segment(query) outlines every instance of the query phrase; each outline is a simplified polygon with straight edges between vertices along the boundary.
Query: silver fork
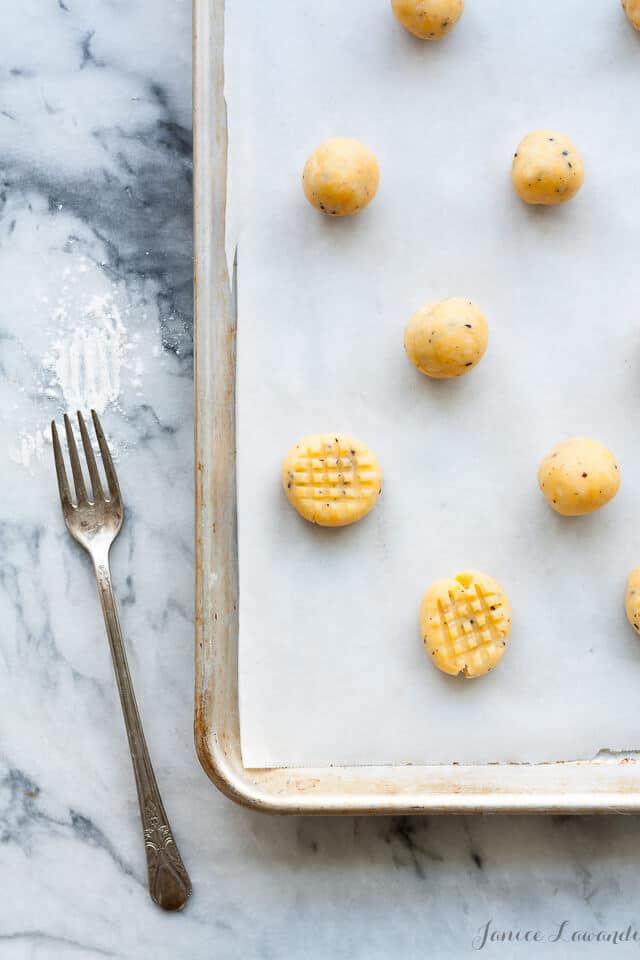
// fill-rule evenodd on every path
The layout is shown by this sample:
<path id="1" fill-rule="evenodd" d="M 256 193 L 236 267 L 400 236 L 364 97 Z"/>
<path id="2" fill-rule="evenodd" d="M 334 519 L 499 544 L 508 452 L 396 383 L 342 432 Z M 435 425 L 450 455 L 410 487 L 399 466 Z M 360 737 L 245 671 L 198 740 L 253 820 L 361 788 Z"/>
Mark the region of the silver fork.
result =
<path id="1" fill-rule="evenodd" d="M 105 437 L 97 414 L 92 409 L 91 413 L 108 487 L 108 498 L 104 492 L 86 423 L 78 411 L 78 421 L 92 493 L 89 499 L 71 422 L 65 413 L 64 420 L 68 449 L 75 489 L 75 504 L 72 499 L 56 424 L 52 422 L 52 437 L 58 485 L 66 527 L 73 537 L 89 554 L 93 562 L 123 712 L 135 777 L 146 852 L 149 890 L 152 899 L 165 910 L 180 910 L 191 894 L 191 883 L 170 828 L 150 759 L 136 702 L 122 637 L 112 585 L 109 561 L 110 548 L 122 528 L 124 510 L 116 473 Z"/>

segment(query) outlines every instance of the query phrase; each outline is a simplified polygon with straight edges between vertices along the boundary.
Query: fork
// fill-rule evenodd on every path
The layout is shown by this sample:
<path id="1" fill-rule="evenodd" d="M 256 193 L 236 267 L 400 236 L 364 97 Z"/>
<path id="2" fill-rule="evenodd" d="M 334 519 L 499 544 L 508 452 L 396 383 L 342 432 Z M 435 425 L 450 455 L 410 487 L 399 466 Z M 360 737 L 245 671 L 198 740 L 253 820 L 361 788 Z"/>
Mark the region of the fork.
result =
<path id="1" fill-rule="evenodd" d="M 109 495 L 105 495 L 86 423 L 81 413 L 77 413 L 80 432 L 92 494 L 89 498 L 72 426 L 69 418 L 65 413 L 64 420 L 68 450 L 75 490 L 75 504 L 72 499 L 61 446 L 55 421 L 51 425 L 56 473 L 65 524 L 70 534 L 89 554 L 92 559 L 124 717 L 135 778 L 146 852 L 149 892 L 153 901 L 165 910 L 180 910 L 191 894 L 191 883 L 170 828 L 157 783 L 146 743 L 126 657 L 112 584 L 109 559 L 111 546 L 122 528 L 124 509 L 117 476 L 104 433 L 97 414 L 93 409 L 91 414 L 101 456 Z"/>

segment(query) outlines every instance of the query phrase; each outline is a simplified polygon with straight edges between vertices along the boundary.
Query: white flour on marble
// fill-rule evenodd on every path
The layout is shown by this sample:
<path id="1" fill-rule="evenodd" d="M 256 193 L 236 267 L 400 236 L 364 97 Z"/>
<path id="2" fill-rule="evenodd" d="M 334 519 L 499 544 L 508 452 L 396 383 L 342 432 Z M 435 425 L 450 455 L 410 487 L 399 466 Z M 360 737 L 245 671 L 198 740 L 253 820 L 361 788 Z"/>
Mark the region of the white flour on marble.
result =
<path id="1" fill-rule="evenodd" d="M 139 331 L 130 331 L 129 319 L 134 309 L 136 321 L 147 322 L 147 310 L 139 311 L 132 306 L 127 290 L 120 284 L 110 282 L 99 267 L 85 257 L 80 257 L 72 268 L 64 268 L 55 301 L 44 295 L 37 306 L 47 317 L 45 329 L 47 346 L 33 386 L 42 400 L 54 405 L 48 416 L 55 417 L 65 410 L 71 412 L 96 410 L 100 415 L 113 406 L 122 412 L 131 396 L 143 397 L 144 375 L 151 361 L 161 353 L 154 336 L 149 342 Z M 48 455 L 47 448 L 50 444 L 48 424 L 24 424 L 9 445 L 8 454 L 12 461 L 26 467 Z"/>
<path id="2" fill-rule="evenodd" d="M 108 405 L 118 399 L 121 387 L 121 369 L 131 345 L 121 311 L 111 294 L 94 296 L 87 305 L 79 325 L 70 331 L 69 313 L 63 305 L 58 306 L 53 317 L 55 328 L 61 332 L 54 342 L 51 353 L 45 359 L 45 366 L 52 374 L 49 386 L 51 391 L 61 393 L 67 408 L 84 410 L 95 409 L 99 414 L 104 412 Z"/>
<path id="3" fill-rule="evenodd" d="M 109 406 L 118 402 L 121 392 L 123 370 L 130 369 L 132 386 L 141 388 L 144 366 L 141 360 L 129 358 L 139 337 L 130 337 L 125 321 L 127 309 L 118 304 L 118 288 L 99 295 L 92 295 L 84 304 L 73 288 L 86 268 L 82 263 L 78 273 L 66 270 L 60 295 L 51 313 L 49 332 L 50 348 L 43 358 L 41 376 L 37 389 L 44 399 L 61 400 L 64 410 L 88 412 L 93 409 L 102 415 Z M 48 430 L 38 426 L 35 430 L 22 429 L 9 447 L 8 453 L 11 460 L 26 467 L 43 457 L 50 442 Z"/>
<path id="4" fill-rule="evenodd" d="M 45 448 L 50 442 L 43 430 L 38 429 L 31 433 L 25 430 L 21 430 L 16 440 L 10 444 L 8 453 L 11 460 L 28 468 L 34 459 L 38 460 L 42 458 Z"/>

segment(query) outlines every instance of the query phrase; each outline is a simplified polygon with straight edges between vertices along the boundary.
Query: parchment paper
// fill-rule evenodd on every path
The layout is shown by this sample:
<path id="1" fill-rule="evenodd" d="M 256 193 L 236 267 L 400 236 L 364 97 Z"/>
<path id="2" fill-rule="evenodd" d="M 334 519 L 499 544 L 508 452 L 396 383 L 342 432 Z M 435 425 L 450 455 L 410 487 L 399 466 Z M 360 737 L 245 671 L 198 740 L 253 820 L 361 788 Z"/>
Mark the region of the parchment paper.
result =
<path id="1" fill-rule="evenodd" d="M 625 576 L 640 560 L 640 332 L 638 318 L 640 224 L 640 41 L 614 0 L 470 0 L 458 28 L 440 44 L 420 44 L 395 23 L 386 0 L 233 1 L 228 4 L 226 77 L 230 132 L 229 252 L 238 257 L 238 469 L 240 584 L 240 696 L 243 758 L 247 765 L 519 761 L 590 758 L 600 750 L 639 748 L 640 641 L 626 624 L 623 607 Z M 433 580 L 469 567 L 486 571 L 504 583 L 515 618 L 510 648 L 498 670 L 482 680 L 467 682 L 438 674 L 424 654 L 417 620 L 421 595 Z M 338 531 L 317 529 L 297 517 L 280 490 L 280 463 L 289 446 L 307 434 L 322 430 L 350 432 L 370 444 L 384 467 L 383 494 L 374 512 L 361 523 Z M 417 373 L 403 354 L 404 323 L 423 302 L 448 296 L 467 296 L 483 307 L 490 325 L 490 347 L 481 365 L 460 382 L 434 383 Z M 579 434 L 594 436 L 610 446 L 621 463 L 622 489 L 616 501 L 592 517 L 562 520 L 549 509 L 536 486 L 539 461 L 557 441 Z M 307 153 L 331 135 L 353 135 L 372 147 L 382 167 L 380 192 L 370 208 L 352 220 L 329 220 L 306 204 L 299 179 Z M 528 209 L 510 187 L 511 156 L 523 134 L 546 126 L 573 136 L 586 164 L 586 184 L 574 202 L 557 209 Z"/>

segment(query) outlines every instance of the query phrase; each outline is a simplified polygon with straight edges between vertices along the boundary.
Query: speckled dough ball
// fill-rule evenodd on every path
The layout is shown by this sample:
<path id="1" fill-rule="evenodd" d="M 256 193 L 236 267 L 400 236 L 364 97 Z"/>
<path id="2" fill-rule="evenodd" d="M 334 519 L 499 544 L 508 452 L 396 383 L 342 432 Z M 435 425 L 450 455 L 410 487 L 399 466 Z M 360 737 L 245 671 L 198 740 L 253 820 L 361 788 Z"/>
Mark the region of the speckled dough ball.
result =
<path id="1" fill-rule="evenodd" d="M 631 24 L 638 30 L 640 30 L 640 0 L 622 0 L 622 6 Z"/>
<path id="2" fill-rule="evenodd" d="M 355 139 L 345 138 L 332 138 L 321 143 L 311 154 L 306 162 L 303 174 L 303 187 L 306 198 L 314 207 L 331 216 L 341 217 L 353 215 L 367 206 L 376 195 L 380 177 L 377 159 L 370 149 Z"/>
<path id="3" fill-rule="evenodd" d="M 629 576 L 626 587 L 625 598 L 625 611 L 628 621 L 638 634 L 640 631 L 640 567 L 636 567 Z"/>
<path id="4" fill-rule="evenodd" d="M 526 203 L 534 205 L 556 205 L 564 203 L 573 198 L 584 184 L 584 168 L 580 155 L 572 141 L 562 134 L 551 130 L 544 130 L 528 134 L 520 143 L 514 157 L 512 168 L 512 182 L 517 193 Z"/>
<path id="5" fill-rule="evenodd" d="M 577 438 L 558 444 L 542 462 L 538 476 L 539 484 L 545 497 L 554 510 L 564 516 L 579 516 L 591 513 L 602 507 L 615 497 L 620 487 L 620 474 L 618 465 L 612 453 L 598 441 L 587 438 Z"/>
<path id="6" fill-rule="evenodd" d="M 404 341 L 406 352 L 417 369 L 431 378 L 444 379 L 459 377 L 471 371 L 483 357 L 488 343 L 488 328 L 486 320 L 480 309 L 469 300 L 462 298 L 450 298 L 445 300 L 429 303 L 412 316 L 406 328 Z"/>
<path id="7" fill-rule="evenodd" d="M 464 0 L 391 0 L 393 12 L 398 21 L 410 32 L 420 39 L 427 40 L 434 40 L 442 38 L 452 30 L 461 17 L 464 9 Z"/>

